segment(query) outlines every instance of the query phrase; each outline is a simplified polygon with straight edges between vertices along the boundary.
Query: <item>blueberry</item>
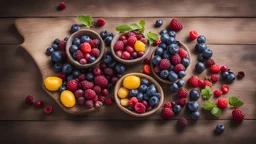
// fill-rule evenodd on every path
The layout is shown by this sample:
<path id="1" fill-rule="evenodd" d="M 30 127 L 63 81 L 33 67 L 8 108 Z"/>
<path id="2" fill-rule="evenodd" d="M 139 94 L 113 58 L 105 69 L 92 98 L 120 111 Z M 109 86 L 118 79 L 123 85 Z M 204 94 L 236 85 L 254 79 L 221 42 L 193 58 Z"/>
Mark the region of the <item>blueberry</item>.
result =
<path id="1" fill-rule="evenodd" d="M 170 71 L 169 74 L 168 78 L 171 82 L 175 82 L 178 78 L 178 76 L 174 71 Z"/>
<path id="2" fill-rule="evenodd" d="M 80 26 L 77 24 L 73 24 L 71 27 L 70 32 L 73 33 L 80 30 Z"/>
<path id="3" fill-rule="evenodd" d="M 161 42 L 159 45 L 159 47 L 161 47 L 164 51 L 167 47 L 167 45 L 166 44 Z"/>
<path id="4" fill-rule="evenodd" d="M 225 128 L 223 124 L 218 124 L 216 127 L 215 131 L 218 133 L 220 133 L 224 132 L 224 128 Z"/>
<path id="5" fill-rule="evenodd" d="M 64 41 L 68 41 L 68 39 L 70 38 L 66 37 L 65 36 Z"/>
<path id="6" fill-rule="evenodd" d="M 48 49 L 47 47 L 46 53 L 49 57 L 54 51 L 55 50 L 51 47 L 49 47 Z"/>
<path id="7" fill-rule="evenodd" d="M 137 95 L 137 97 L 138 101 L 142 101 L 143 99 L 143 93 L 139 92 Z"/>
<path id="8" fill-rule="evenodd" d="M 170 38 L 168 34 L 166 33 L 167 34 L 162 34 L 160 39 L 162 40 L 160 41 L 167 44 L 167 42 L 169 39 Z"/>
<path id="9" fill-rule="evenodd" d="M 206 38 L 202 35 L 199 35 L 197 38 L 197 42 L 200 43 L 205 43 L 206 42 Z"/>
<path id="10" fill-rule="evenodd" d="M 174 105 L 172 109 L 175 114 L 179 114 L 181 111 L 181 106 L 176 104 L 177 105 Z"/>
<path id="11" fill-rule="evenodd" d="M 162 26 L 163 22 L 162 20 L 156 20 L 155 25 L 155 27 L 159 27 Z"/>
<path id="12" fill-rule="evenodd" d="M 113 36 L 109 36 L 105 38 L 104 41 L 107 46 L 110 46 L 113 39 Z"/>
<path id="13" fill-rule="evenodd" d="M 74 70 L 72 74 L 74 78 L 76 78 L 81 74 L 79 70 Z"/>
<path id="14" fill-rule="evenodd" d="M 56 38 L 53 43 L 58 45 L 60 41 L 60 39 L 58 38 Z"/>
<path id="15" fill-rule="evenodd" d="M 142 85 L 139 87 L 139 91 L 143 93 L 145 93 L 147 90 L 147 86 L 146 85 Z"/>
<path id="16" fill-rule="evenodd" d="M 119 78 L 120 78 L 124 75 L 120 74 L 115 75 Z"/>
<path id="17" fill-rule="evenodd" d="M 175 83 L 174 83 L 170 85 L 170 91 L 173 92 L 177 92 L 179 89 L 178 85 Z"/>
<path id="18" fill-rule="evenodd" d="M 198 55 L 198 61 L 201 62 L 205 62 L 206 60 L 203 56 L 202 52 L 201 54 Z"/>
<path id="19" fill-rule="evenodd" d="M 149 85 L 149 81 L 147 79 L 143 78 L 142 78 L 140 82 L 142 86 L 143 85 L 149 86 L 147 85 Z"/>
<path id="20" fill-rule="evenodd" d="M 168 51 L 166 50 L 164 51 L 163 52 L 163 58 L 170 59 L 170 55 Z"/>
<path id="21" fill-rule="evenodd" d="M 86 36 L 82 36 L 80 40 L 82 44 L 83 43 L 85 42 L 89 43 L 91 39 L 90 38 L 89 36 L 85 35 Z"/>
<path id="22" fill-rule="evenodd" d="M 133 111 L 133 107 L 129 106 L 126 108 L 131 111 Z"/>
<path id="23" fill-rule="evenodd" d="M 105 40 L 109 35 L 108 31 L 106 30 L 104 30 L 100 32 L 100 35 L 103 40 Z"/>
<path id="24" fill-rule="evenodd" d="M 75 39 L 72 44 L 78 46 L 79 48 L 80 43 L 80 39 L 79 38 L 75 38 Z"/>
<path id="25" fill-rule="evenodd" d="M 194 100 L 198 100 L 200 96 L 200 92 L 198 90 L 192 89 L 194 90 L 191 90 L 189 94 L 190 98 Z"/>
<path id="26" fill-rule="evenodd" d="M 235 77 L 236 77 L 234 73 L 231 72 L 231 74 L 230 72 L 226 79 L 228 83 L 232 83 L 235 79 Z"/>
<path id="27" fill-rule="evenodd" d="M 169 34 L 169 36 L 175 38 L 176 36 L 176 32 L 174 31 L 170 31 Z"/>
<path id="28" fill-rule="evenodd" d="M 181 62 L 184 67 L 187 67 L 190 63 L 189 59 L 185 58 L 183 58 Z"/>
<path id="29" fill-rule="evenodd" d="M 177 44 L 171 44 L 167 46 L 167 48 L 170 54 L 175 54 L 179 52 L 179 48 Z"/>
<path id="30" fill-rule="evenodd" d="M 194 112 L 198 110 L 199 108 L 199 104 L 198 103 L 194 101 L 191 101 L 187 103 L 187 107 L 189 111 Z"/>
<path id="31" fill-rule="evenodd" d="M 155 55 L 159 55 L 160 57 L 163 53 L 163 49 L 160 47 L 158 47 L 155 51 Z"/>
<path id="32" fill-rule="evenodd" d="M 108 64 L 112 62 L 112 56 L 108 55 L 105 55 L 104 58 L 104 62 Z"/>
<path id="33" fill-rule="evenodd" d="M 199 62 L 195 65 L 195 69 L 198 73 L 202 73 L 205 69 L 205 67 L 204 63 L 200 62 Z"/>
<path id="34" fill-rule="evenodd" d="M 191 114 L 192 119 L 197 120 L 200 118 L 200 113 L 197 111 L 193 112 Z"/>
<path id="35" fill-rule="evenodd" d="M 196 50 L 197 51 L 201 53 L 207 49 L 207 46 L 203 43 L 199 44 L 196 44 L 195 48 Z"/>
<path id="36" fill-rule="evenodd" d="M 125 67 L 123 64 L 117 64 L 115 67 L 115 69 L 117 73 L 122 73 L 120 74 L 124 73 L 126 68 Z"/>
<path id="37" fill-rule="evenodd" d="M 153 107 L 157 106 L 159 102 L 159 99 L 157 97 L 153 96 L 149 99 L 149 104 Z"/>
<path id="38" fill-rule="evenodd" d="M 114 37 L 114 34 L 113 33 L 109 33 L 109 37 L 110 36 Z"/>
<path id="39" fill-rule="evenodd" d="M 51 53 L 51 60 L 54 62 L 58 63 L 62 61 L 62 57 L 61 52 L 57 51 L 55 51 Z"/>
<path id="40" fill-rule="evenodd" d="M 145 100 L 149 100 L 150 96 L 149 95 L 145 93 L 144 95 L 143 93 L 143 99 Z"/>
<path id="41" fill-rule="evenodd" d="M 204 58 L 207 59 L 211 58 L 213 54 L 211 50 L 209 49 L 207 49 L 202 52 L 204 53 L 202 53 Z"/>
<path id="42" fill-rule="evenodd" d="M 65 90 L 66 90 L 66 86 L 64 85 L 62 85 L 59 89 L 59 91 L 60 93 Z"/>
<path id="43" fill-rule="evenodd" d="M 177 83 L 177 84 L 179 87 L 183 87 L 185 84 L 184 80 L 179 80 Z"/>
<path id="44" fill-rule="evenodd" d="M 62 71 L 62 64 L 60 63 L 55 63 L 53 67 L 54 67 L 54 71 L 58 73 Z"/>
<path id="45" fill-rule="evenodd" d="M 109 68 L 114 68 L 116 66 L 117 62 L 115 61 L 110 62 L 112 63 L 107 64 Z"/>
<path id="46" fill-rule="evenodd" d="M 167 78 L 169 74 L 169 71 L 167 70 L 162 70 L 160 73 L 160 77 L 164 79 L 168 79 Z"/>
<path id="47" fill-rule="evenodd" d="M 147 95 L 152 96 L 156 91 L 156 90 L 155 86 L 150 85 L 150 86 L 147 87 Z"/>
<path id="48" fill-rule="evenodd" d="M 89 72 L 91 73 L 87 73 L 86 78 L 88 81 L 92 81 L 94 78 L 94 77 L 93 73 Z"/>
<path id="49" fill-rule="evenodd" d="M 62 68 L 62 72 L 66 74 L 67 74 L 71 73 L 73 69 L 72 65 L 68 64 L 64 64 Z"/>
<path id="50" fill-rule="evenodd" d="M 161 94 L 156 92 L 156 93 L 153 94 L 153 96 L 157 97 L 159 100 L 161 96 Z"/>
<path id="51" fill-rule="evenodd" d="M 225 79 L 226 79 L 229 74 L 229 72 L 227 71 L 222 73 L 222 78 Z"/>
<path id="52" fill-rule="evenodd" d="M 174 70 L 174 66 L 172 65 L 170 65 L 169 70 L 169 71 L 173 71 Z"/>
<path id="53" fill-rule="evenodd" d="M 152 61 L 152 62 L 154 65 L 158 65 L 160 63 L 161 59 L 161 57 L 157 55 L 157 56 L 154 57 Z"/>
<path id="54" fill-rule="evenodd" d="M 161 30 L 160 33 L 160 35 L 167 34 L 168 32 L 168 31 L 164 29 L 165 30 Z"/>
<path id="55" fill-rule="evenodd" d="M 73 76 L 72 75 L 68 75 L 67 77 L 67 81 L 69 81 L 73 79 Z"/>
<path id="56" fill-rule="evenodd" d="M 167 45 L 174 44 L 176 44 L 176 42 L 175 38 L 171 37 L 169 37 L 169 38 L 166 42 Z"/>
<path id="57" fill-rule="evenodd" d="M 73 52 L 72 55 L 73 58 L 76 59 L 76 52 Z"/>
<path id="58" fill-rule="evenodd" d="M 178 73 L 178 77 L 181 78 L 185 77 L 186 73 L 185 71 L 181 71 Z"/>
<path id="59" fill-rule="evenodd" d="M 89 58 L 89 62 L 92 63 L 97 59 L 93 56 L 90 56 Z"/>
<path id="60" fill-rule="evenodd" d="M 57 44 L 53 44 L 52 47 L 55 51 L 58 50 L 58 45 Z"/>
<path id="61" fill-rule="evenodd" d="M 138 96 L 136 95 L 140 92 L 136 89 L 134 89 L 130 91 L 129 95 L 132 96 Z"/>
<path id="62" fill-rule="evenodd" d="M 69 50 L 71 53 L 75 52 L 79 49 L 77 45 L 72 45 Z"/>

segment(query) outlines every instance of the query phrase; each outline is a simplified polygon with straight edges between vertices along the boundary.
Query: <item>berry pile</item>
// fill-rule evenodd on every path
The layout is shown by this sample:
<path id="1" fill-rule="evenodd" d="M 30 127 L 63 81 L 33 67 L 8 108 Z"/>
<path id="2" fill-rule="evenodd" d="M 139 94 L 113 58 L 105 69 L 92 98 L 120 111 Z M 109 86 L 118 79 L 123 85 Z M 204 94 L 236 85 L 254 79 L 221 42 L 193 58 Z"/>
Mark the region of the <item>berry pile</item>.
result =
<path id="1" fill-rule="evenodd" d="M 114 34 L 107 31 L 108 30 L 104 30 L 100 32 L 100 35 L 102 39 L 103 39 L 105 44 L 108 46 L 110 46 L 111 43 L 113 39 L 114 35 Z"/>
<path id="2" fill-rule="evenodd" d="M 155 107 L 158 106 L 160 100 L 161 94 L 157 92 L 157 90 L 154 84 L 150 83 L 150 81 L 148 79 L 135 76 L 131 75 L 133 76 L 128 76 L 124 78 L 123 83 L 123 87 L 120 87 L 117 93 L 118 97 L 122 100 L 120 100 L 120 104 L 130 110 L 140 114 L 151 110 Z"/>
<path id="3" fill-rule="evenodd" d="M 136 31 L 132 32 L 128 32 L 120 36 L 119 40 L 116 42 L 115 43 L 113 47 L 115 52 L 115 55 L 125 60 L 130 60 L 138 58 L 143 56 L 146 50 L 147 39 L 143 37 L 145 36 L 144 35 L 138 32 L 134 32 Z"/>
<path id="4" fill-rule="evenodd" d="M 157 48 L 156 49 L 151 61 L 153 65 L 153 69 L 155 73 L 159 75 L 161 79 L 168 80 L 174 82 L 182 78 L 186 75 L 185 71 L 190 62 L 187 51 L 182 48 L 179 48 L 179 42 L 175 40 L 176 32 L 172 31 L 168 32 L 167 30 L 163 30 L 160 32 L 161 36 L 161 42 Z"/>
<path id="5" fill-rule="evenodd" d="M 236 75 L 232 72 L 231 72 L 230 68 L 229 70 L 227 66 L 223 66 L 219 69 L 221 69 L 222 75 L 221 75 L 223 79 L 229 83 L 233 83 L 234 79 L 235 81 Z"/>

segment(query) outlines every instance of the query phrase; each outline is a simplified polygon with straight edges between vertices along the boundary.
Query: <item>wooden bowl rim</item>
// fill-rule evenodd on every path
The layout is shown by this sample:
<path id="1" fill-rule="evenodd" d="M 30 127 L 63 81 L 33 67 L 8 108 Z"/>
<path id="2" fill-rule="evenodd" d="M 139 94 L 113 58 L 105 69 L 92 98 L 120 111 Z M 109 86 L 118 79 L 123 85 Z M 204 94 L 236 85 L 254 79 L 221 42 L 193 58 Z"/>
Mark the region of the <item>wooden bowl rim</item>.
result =
<path id="1" fill-rule="evenodd" d="M 151 70 L 154 76 L 160 81 L 166 84 L 171 84 L 175 83 L 181 79 L 179 79 L 174 82 L 170 82 L 172 81 L 162 79 L 156 72 L 155 74 L 154 68 L 154 64 L 153 66 L 152 60 L 155 55 L 155 50 L 158 48 L 156 47 L 153 51 L 151 55 L 151 59 L 150 64 Z M 190 63 L 185 70 L 185 72 L 188 70 L 191 64 L 191 56 L 190 52 L 188 48 L 184 43 L 180 42 L 179 41 L 180 48 L 182 48 L 187 51 L 189 60 L 190 60 Z"/>
<path id="2" fill-rule="evenodd" d="M 164 93 L 162 88 L 158 82 L 153 78 L 147 75 L 140 73 L 131 73 L 127 74 L 123 76 L 118 81 L 115 86 L 114 93 L 114 95 L 116 103 L 121 110 L 130 115 L 137 117 L 145 117 L 150 115 L 154 113 L 162 106 L 164 99 Z M 140 114 L 137 113 L 129 110 L 120 104 L 120 99 L 117 94 L 118 90 L 122 85 L 122 83 L 125 77 L 130 76 L 133 75 L 137 76 L 141 78 L 147 78 L 150 82 L 155 84 L 157 91 L 161 94 L 161 98 L 160 98 L 158 106 L 153 108 L 153 109 L 147 112 Z"/>

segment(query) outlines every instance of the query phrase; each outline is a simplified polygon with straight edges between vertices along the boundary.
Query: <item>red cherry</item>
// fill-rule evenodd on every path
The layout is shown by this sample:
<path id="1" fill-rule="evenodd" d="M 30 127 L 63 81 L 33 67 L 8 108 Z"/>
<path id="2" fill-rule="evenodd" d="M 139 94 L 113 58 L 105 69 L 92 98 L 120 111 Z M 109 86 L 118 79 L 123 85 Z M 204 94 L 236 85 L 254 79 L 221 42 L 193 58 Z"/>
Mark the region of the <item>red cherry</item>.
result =
<path id="1" fill-rule="evenodd" d="M 144 52 L 139 52 L 137 53 L 138 57 L 142 57 L 144 54 Z"/>
<path id="2" fill-rule="evenodd" d="M 126 38 L 123 34 L 120 38 L 120 40 L 123 40 L 121 41 L 126 40 Z"/>
<path id="3" fill-rule="evenodd" d="M 38 100 L 35 102 L 35 106 L 39 108 L 43 107 L 44 103 L 42 100 Z"/>
<path id="4" fill-rule="evenodd" d="M 138 57 L 138 56 L 137 52 L 133 52 L 132 55 L 132 56 L 134 59 Z"/>
<path id="5" fill-rule="evenodd" d="M 128 45 L 129 46 L 126 46 L 125 50 L 131 54 L 134 52 L 134 48 L 132 48 L 132 47 Z"/>
<path id="6" fill-rule="evenodd" d="M 191 37 L 189 38 L 193 40 L 196 39 L 198 37 L 198 33 L 195 31 L 190 31 L 189 36 Z"/>
<path id="7" fill-rule="evenodd" d="M 28 95 L 25 100 L 25 103 L 29 105 L 32 105 L 34 103 L 34 99 L 32 95 Z"/>
<path id="8" fill-rule="evenodd" d="M 66 8 L 66 4 L 63 2 L 61 2 L 59 6 L 59 9 L 62 10 Z"/>
<path id="9" fill-rule="evenodd" d="M 126 51 L 125 50 L 122 54 L 122 58 L 126 60 L 130 59 L 130 53 Z"/>
<path id="10" fill-rule="evenodd" d="M 47 114 L 51 114 L 53 110 L 52 106 L 48 106 L 50 105 L 46 106 L 44 109 L 44 112 Z"/>
<path id="11" fill-rule="evenodd" d="M 105 96 L 109 95 L 108 94 L 108 89 L 103 89 L 101 93 Z"/>
<path id="12" fill-rule="evenodd" d="M 221 72 L 225 72 L 228 71 L 228 66 L 224 65 L 220 68 Z"/>

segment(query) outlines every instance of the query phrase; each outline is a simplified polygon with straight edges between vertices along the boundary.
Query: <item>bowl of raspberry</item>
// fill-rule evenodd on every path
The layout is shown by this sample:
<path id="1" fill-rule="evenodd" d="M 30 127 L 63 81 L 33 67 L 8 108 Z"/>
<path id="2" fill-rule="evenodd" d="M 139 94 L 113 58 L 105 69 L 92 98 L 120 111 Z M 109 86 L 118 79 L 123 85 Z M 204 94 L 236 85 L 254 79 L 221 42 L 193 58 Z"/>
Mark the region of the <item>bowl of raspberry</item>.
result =
<path id="1" fill-rule="evenodd" d="M 161 43 L 154 50 L 151 57 L 151 61 L 150 63 L 153 74 L 158 80 L 162 82 L 167 84 L 171 84 L 176 82 L 180 79 L 184 78 L 186 74 L 186 70 L 187 70 L 190 64 L 190 54 L 189 50 L 186 45 L 180 42 L 175 39 L 176 34 L 174 35 L 175 31 L 172 31 L 168 33 L 168 32 L 161 34 Z"/>
<path id="2" fill-rule="evenodd" d="M 111 43 L 111 50 L 115 59 L 121 63 L 126 64 L 135 64 L 139 62 L 144 60 L 149 52 L 149 44 L 147 40 L 144 36 L 144 35 L 138 32 L 134 31 L 132 32 L 122 33 L 116 34 Z"/>
<path id="3" fill-rule="evenodd" d="M 82 29 L 84 30 L 80 30 L 72 34 L 68 40 L 66 46 L 66 51 L 69 61 L 75 66 L 81 68 L 88 68 L 93 66 L 100 62 L 101 59 L 104 53 L 104 42 L 101 38 L 99 34 L 92 30 L 86 29 Z"/>
<path id="4" fill-rule="evenodd" d="M 129 73 L 120 78 L 116 84 L 115 88 L 114 93 L 115 100 L 119 108 L 126 113 L 133 116 L 138 117 L 143 117 L 148 116 L 154 113 L 160 108 L 163 103 L 164 99 L 164 95 L 163 91 L 161 87 L 157 82 L 156 80 L 149 76 L 141 73 Z"/>

